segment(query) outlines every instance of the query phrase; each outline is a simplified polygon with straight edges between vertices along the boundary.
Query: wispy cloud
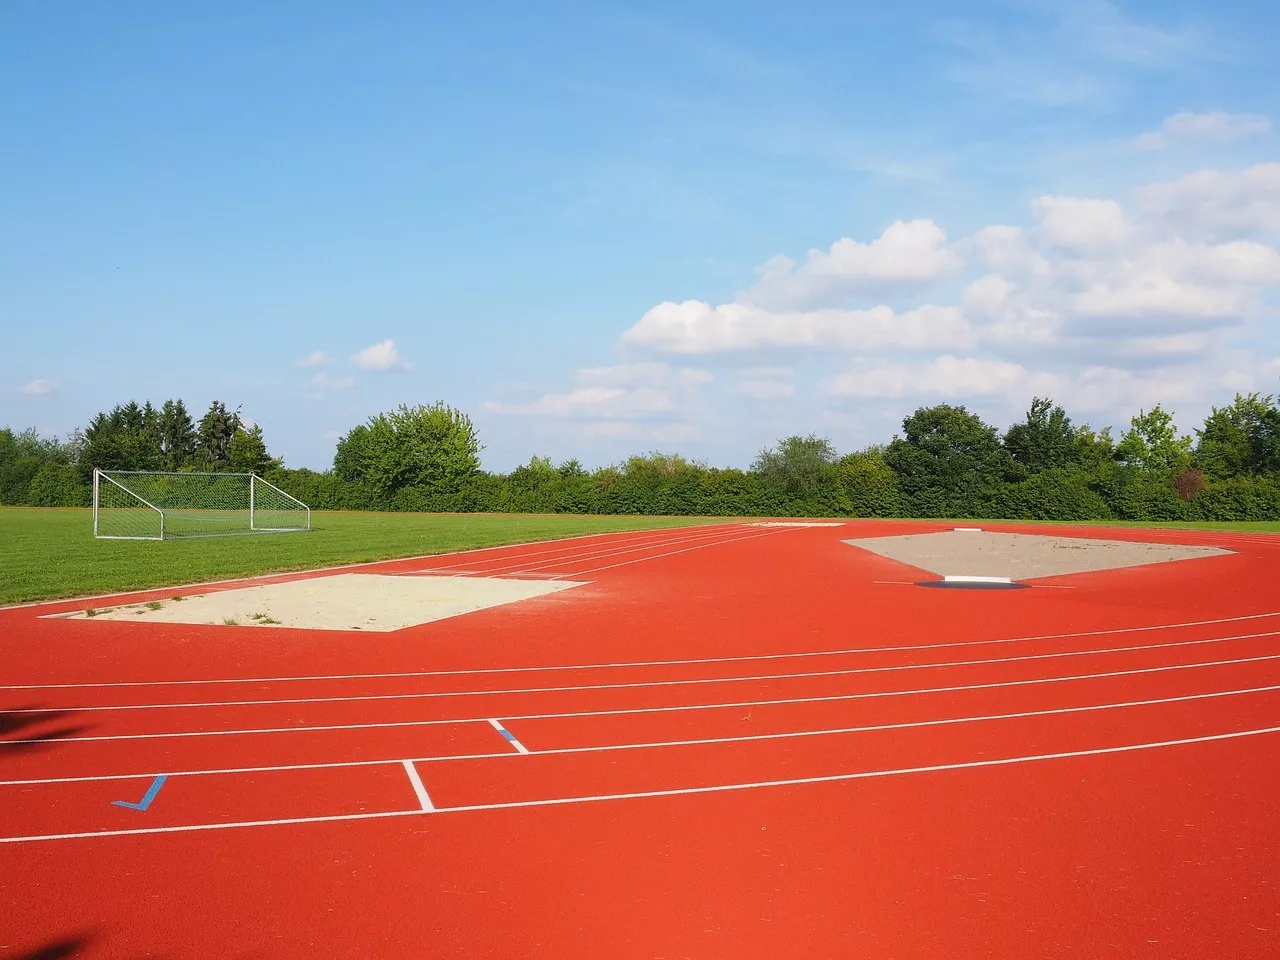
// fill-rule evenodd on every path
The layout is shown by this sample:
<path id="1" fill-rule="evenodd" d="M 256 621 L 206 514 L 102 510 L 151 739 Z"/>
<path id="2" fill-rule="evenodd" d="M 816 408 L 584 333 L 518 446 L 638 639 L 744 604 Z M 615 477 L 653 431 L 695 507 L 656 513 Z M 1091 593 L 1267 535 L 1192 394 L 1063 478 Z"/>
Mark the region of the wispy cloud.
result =
<path id="1" fill-rule="evenodd" d="M 1144 151 L 1158 151 L 1181 145 L 1197 145 L 1220 146 L 1271 130 L 1271 120 L 1263 115 L 1250 113 L 1234 114 L 1218 110 L 1204 113 L 1180 112 L 1167 117 L 1157 130 L 1144 133 L 1133 141 L 1133 148 Z"/>
<path id="2" fill-rule="evenodd" d="M 311 399 L 316 399 L 330 392 L 352 389 L 356 386 L 356 380 L 350 376 L 334 378 L 323 372 L 315 374 L 307 383 L 307 396 Z"/>
<path id="3" fill-rule="evenodd" d="M 311 367 L 315 367 L 329 365 L 333 361 L 323 350 L 317 350 L 298 362 L 298 366 L 306 368 Z"/>
<path id="4" fill-rule="evenodd" d="M 1109 98 L 1133 71 L 1170 70 L 1189 60 L 1214 58 L 1216 50 L 1213 40 L 1199 30 L 1187 26 L 1134 18 L 1109 0 L 1050 0 L 1021 7 L 1020 14 L 992 22 L 957 19 L 946 20 L 932 26 L 932 36 L 952 52 L 951 75 L 958 81 L 995 99 L 1061 106 Z"/>
<path id="5" fill-rule="evenodd" d="M 22 393 L 32 396 L 42 396 L 52 394 L 60 389 L 60 382 L 42 378 L 38 378 L 27 382 L 22 388 Z"/>

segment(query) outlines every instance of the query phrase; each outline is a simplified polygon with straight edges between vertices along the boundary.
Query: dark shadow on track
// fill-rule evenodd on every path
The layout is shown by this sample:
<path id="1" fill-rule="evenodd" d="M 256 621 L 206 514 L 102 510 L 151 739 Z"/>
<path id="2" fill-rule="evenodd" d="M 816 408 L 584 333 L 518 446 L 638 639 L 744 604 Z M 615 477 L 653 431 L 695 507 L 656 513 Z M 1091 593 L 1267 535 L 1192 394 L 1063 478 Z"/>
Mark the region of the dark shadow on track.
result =
<path id="1" fill-rule="evenodd" d="M 22 952 L 4 955 L 2 960 L 64 960 L 78 956 L 101 938 L 97 930 L 81 932 L 46 943 L 35 948 Z M 148 954 L 153 960 L 157 960 L 161 956 Z"/>
<path id="2" fill-rule="evenodd" d="M 43 730 L 35 729 L 44 724 L 53 723 L 69 716 L 76 711 L 55 709 L 43 710 L 37 705 L 22 710 L 34 710 L 38 712 L 0 711 L 0 758 L 12 750 L 23 750 L 42 749 L 54 745 L 60 740 L 77 735 L 89 729 L 89 725 L 63 726 Z"/>
<path id="3" fill-rule="evenodd" d="M 35 949 L 15 954 L 6 955 L 5 960 L 61 960 L 75 956 L 90 944 L 97 937 L 92 933 L 81 933 L 39 946 Z"/>

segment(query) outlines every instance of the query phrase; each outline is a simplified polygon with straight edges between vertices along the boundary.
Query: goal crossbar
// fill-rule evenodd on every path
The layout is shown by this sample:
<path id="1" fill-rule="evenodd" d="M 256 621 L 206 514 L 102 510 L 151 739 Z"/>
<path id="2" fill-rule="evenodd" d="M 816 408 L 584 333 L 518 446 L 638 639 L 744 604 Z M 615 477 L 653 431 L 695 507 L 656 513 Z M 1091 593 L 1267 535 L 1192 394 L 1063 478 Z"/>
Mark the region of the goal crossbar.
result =
<path id="1" fill-rule="evenodd" d="M 94 537 L 101 539 L 143 539 L 156 540 L 266 533 L 304 532 L 311 529 L 311 510 L 306 504 L 254 473 L 213 472 L 215 473 L 95 470 L 93 480 L 93 507 Z"/>

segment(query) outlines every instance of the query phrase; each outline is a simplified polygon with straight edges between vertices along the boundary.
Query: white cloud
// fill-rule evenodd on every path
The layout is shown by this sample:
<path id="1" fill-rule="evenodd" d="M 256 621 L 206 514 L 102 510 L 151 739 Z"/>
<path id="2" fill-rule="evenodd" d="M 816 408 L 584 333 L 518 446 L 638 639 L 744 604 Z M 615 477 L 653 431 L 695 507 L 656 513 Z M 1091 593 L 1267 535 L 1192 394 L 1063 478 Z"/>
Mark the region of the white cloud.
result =
<path id="1" fill-rule="evenodd" d="M 395 341 L 391 339 L 387 339 L 361 350 L 352 356 L 352 361 L 360 368 L 373 371 L 389 371 L 399 369 L 410 369 L 410 365 L 399 358 Z"/>
<path id="2" fill-rule="evenodd" d="M 647 419 L 677 412 L 705 385 L 715 379 L 709 372 L 693 368 L 673 368 L 663 363 L 640 363 L 580 369 L 574 376 L 575 388 L 561 392 L 549 392 L 525 402 L 484 401 L 481 408 L 488 413 L 558 419 L 581 418 L 605 421 Z"/>
<path id="3" fill-rule="evenodd" d="M 332 363 L 332 359 L 322 350 L 317 350 L 298 362 L 298 366 L 306 368 L 311 367 L 323 366 Z"/>
<path id="4" fill-rule="evenodd" d="M 1047 260 L 1032 245 L 1025 231 L 1018 226 L 994 225 L 979 230 L 966 243 L 977 247 L 981 257 L 988 267 L 1002 274 L 1017 277 L 1032 276 L 1047 273 L 1050 268 Z"/>
<path id="5" fill-rule="evenodd" d="M 1169 229 L 1185 234 L 1225 237 L 1275 233 L 1280 231 L 1280 163 L 1265 163 L 1238 172 L 1203 170 L 1189 174 L 1175 181 L 1155 183 L 1135 190 L 1135 196 L 1144 215 Z"/>
<path id="6" fill-rule="evenodd" d="M 660 302 L 621 336 L 624 344 L 672 354 L 695 354 L 786 347 L 830 347 L 861 349 L 944 345 L 959 348 L 969 344 L 969 329 L 958 309 L 926 305 L 900 313 L 884 305 L 851 309 L 846 301 L 851 296 L 934 280 L 964 265 L 962 257 L 947 244 L 945 232 L 929 219 L 894 223 L 872 242 L 862 243 L 843 237 L 825 251 L 811 250 L 800 266 L 785 256 L 774 257 L 759 268 L 757 283 L 728 303 L 713 306 L 705 301 Z"/>
<path id="7" fill-rule="evenodd" d="M 1132 221 L 1116 201 L 1085 198 L 1039 197 L 1031 205 L 1039 226 L 1030 232 L 1009 225 L 984 228 L 966 241 L 994 271 L 973 281 L 963 293 L 962 305 L 980 343 L 990 346 L 1057 346 L 1081 336 L 1093 338 L 1095 347 L 1120 355 L 1139 356 L 1138 342 L 1163 345 L 1167 337 L 1198 329 L 1227 331 L 1262 315 L 1268 290 L 1280 285 L 1280 250 L 1250 239 L 1216 243 L 1171 236 L 1168 226 L 1142 212 Z M 1100 323 L 1115 322 L 1103 331 Z"/>
<path id="8" fill-rule="evenodd" d="M 781 347 L 829 347 L 859 350 L 965 348 L 973 338 L 968 324 L 959 308 L 928 305 L 901 313 L 883 305 L 863 310 L 830 308 L 807 311 L 776 312 L 737 301 L 712 308 L 707 302 L 691 300 L 680 303 L 665 302 L 654 307 L 621 336 L 623 343 L 675 354 L 697 354 Z"/>
<path id="9" fill-rule="evenodd" d="M 1010 409 L 1021 409 L 1033 395 L 1051 396 L 1071 411 L 1083 414 L 1124 412 L 1125 417 L 1157 403 L 1172 404 L 1201 399 L 1221 385 L 1224 375 L 1206 371 L 1189 372 L 1181 366 L 1142 371 L 1099 365 L 1088 366 L 1071 374 L 1028 369 L 1025 365 L 998 360 L 944 356 L 931 361 L 912 364 L 885 362 L 865 364 L 822 383 L 823 391 L 832 397 L 860 399 L 899 398 L 923 403 L 940 402 L 1002 401 Z"/>
<path id="10" fill-rule="evenodd" d="M 1137 408 L 1160 402 L 1204 407 L 1246 384 L 1275 389 L 1259 356 L 1273 357 L 1279 345 L 1266 322 L 1280 299 L 1280 251 L 1265 231 L 1280 230 L 1280 164 L 1264 164 L 1241 172 L 1205 171 L 1116 198 L 1044 194 L 1031 201 L 1023 224 L 990 225 L 952 243 L 932 220 L 901 221 L 866 244 L 844 238 L 796 263 L 782 256 L 761 266 L 756 284 L 723 304 L 695 299 L 657 303 L 620 335 L 632 356 L 713 357 L 730 369 L 714 387 L 710 373 L 676 363 L 640 362 L 581 369 L 565 389 L 484 406 L 488 412 L 552 419 L 584 435 L 630 439 L 708 435 L 721 433 L 732 417 L 761 419 L 815 382 L 829 403 L 863 412 L 912 402 L 975 401 L 983 410 L 1016 412 L 1034 395 L 1051 395 L 1071 409 L 1122 424 Z M 947 279 L 931 296 L 926 304 L 922 284 Z"/>
<path id="11" fill-rule="evenodd" d="M 1236 241 L 1220 244 L 1193 244 L 1177 239 L 1135 247 L 1126 256 L 1063 265 L 1059 276 L 1061 288 L 1075 287 L 1066 300 L 1068 310 L 1082 317 L 1176 318 L 1237 321 L 1258 312 L 1261 288 L 1280 283 L 1280 252 L 1271 247 L 1250 241 Z"/>
<path id="12" fill-rule="evenodd" d="M 329 392 L 344 390 L 354 388 L 356 384 L 355 378 L 348 376 L 334 379 L 324 372 L 320 372 L 311 377 L 308 383 L 307 397 L 315 399 Z"/>
<path id="13" fill-rule="evenodd" d="M 827 251 L 810 250 L 804 263 L 798 266 L 789 257 L 777 256 L 758 269 L 759 280 L 754 287 L 739 296 L 740 301 L 778 309 L 811 307 L 816 304 L 833 304 L 854 293 L 934 280 L 963 266 L 963 259 L 948 246 L 945 231 L 931 220 L 897 221 L 886 229 L 879 238 L 866 244 L 846 237 L 835 241 Z"/>
<path id="14" fill-rule="evenodd" d="M 1246 137 L 1268 131 L 1271 127 L 1271 122 L 1267 117 L 1257 114 L 1233 114 L 1217 110 L 1205 113 L 1181 112 L 1168 116 L 1161 124 L 1158 130 L 1145 133 L 1134 140 L 1133 145 L 1136 149 L 1150 151 L 1163 150 L 1179 144 L 1194 144 L 1225 145 Z"/>
<path id="15" fill-rule="evenodd" d="M 60 382 L 41 378 L 28 381 L 22 388 L 22 393 L 31 396 L 39 396 L 48 395 L 53 393 L 60 389 Z"/>
<path id="16" fill-rule="evenodd" d="M 870 398 L 899 397 L 925 397 L 958 398 L 1020 395 L 1028 392 L 1054 394 L 1065 384 L 1062 376 L 1050 374 L 1033 374 L 1020 364 L 991 359 L 965 358 L 943 355 L 933 360 L 915 363 L 869 362 L 825 381 L 820 386 L 830 396 Z"/>
<path id="17" fill-rule="evenodd" d="M 1119 204 L 1113 200 L 1056 196 L 1043 196 L 1032 200 L 1032 211 L 1038 220 L 1040 238 L 1048 245 L 1083 252 L 1092 252 L 1114 248 L 1124 243 L 1132 233 Z"/>

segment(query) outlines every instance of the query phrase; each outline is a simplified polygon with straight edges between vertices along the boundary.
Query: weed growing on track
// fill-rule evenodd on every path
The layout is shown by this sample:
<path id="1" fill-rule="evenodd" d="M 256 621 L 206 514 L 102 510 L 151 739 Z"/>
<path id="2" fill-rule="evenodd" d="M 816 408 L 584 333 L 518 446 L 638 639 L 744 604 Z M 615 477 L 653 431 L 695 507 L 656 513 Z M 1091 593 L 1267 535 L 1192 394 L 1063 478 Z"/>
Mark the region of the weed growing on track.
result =
<path id="1" fill-rule="evenodd" d="M 0 604 L 107 593 L 405 557 L 590 534 L 675 527 L 721 522 L 712 518 L 619 516 L 367 513 L 315 512 L 312 532 L 157 542 L 94 540 L 90 510 L 0 507 Z"/>

